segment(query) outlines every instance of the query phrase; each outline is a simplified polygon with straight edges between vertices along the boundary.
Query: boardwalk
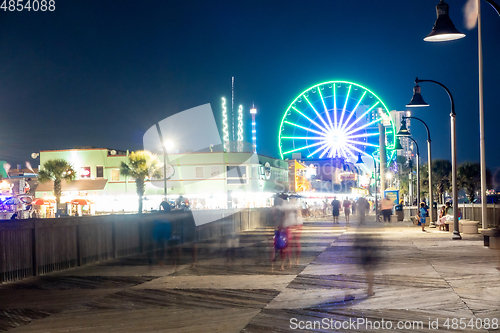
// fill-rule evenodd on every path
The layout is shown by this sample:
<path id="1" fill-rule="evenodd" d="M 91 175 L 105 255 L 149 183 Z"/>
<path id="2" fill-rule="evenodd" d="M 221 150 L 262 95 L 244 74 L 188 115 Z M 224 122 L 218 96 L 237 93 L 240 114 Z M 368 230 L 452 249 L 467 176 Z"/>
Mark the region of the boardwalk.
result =
<path id="1" fill-rule="evenodd" d="M 474 326 L 500 316 L 500 276 L 497 268 L 497 252 L 483 247 L 480 235 L 465 235 L 462 241 L 452 241 L 449 233 L 432 230 L 426 233 L 406 222 L 384 225 L 369 221 L 365 229 L 356 228 L 356 223 L 334 225 L 321 219 L 306 222 L 302 235 L 302 254 L 299 264 L 279 271 L 279 265 L 272 271 L 269 259 L 272 229 L 253 230 L 240 235 L 239 247 L 234 257 L 226 258 L 226 241 L 216 240 L 199 244 L 197 265 L 193 266 L 191 249 L 185 248 L 177 266 L 167 261 L 165 266 L 149 266 L 147 255 L 125 258 L 34 278 L 0 286 L 0 331 L 21 332 L 274 332 L 307 331 L 294 328 L 323 320 L 332 325 L 357 320 L 390 321 L 394 332 L 399 321 L 422 322 L 424 326 L 407 331 L 434 332 L 438 330 L 429 328 L 429 321 L 439 320 L 439 331 L 446 330 L 443 326 L 447 319 L 457 318 L 475 319 Z M 375 295 L 367 297 L 365 273 L 357 264 L 360 255 L 352 243 L 361 232 L 372 236 L 380 242 L 381 261 L 375 272 Z M 338 331 L 351 332 L 364 331 L 363 327 L 336 329 L 332 326 L 316 327 L 312 331 Z M 458 325 L 456 332 L 480 332 L 493 331 L 467 328 L 461 330 Z"/>

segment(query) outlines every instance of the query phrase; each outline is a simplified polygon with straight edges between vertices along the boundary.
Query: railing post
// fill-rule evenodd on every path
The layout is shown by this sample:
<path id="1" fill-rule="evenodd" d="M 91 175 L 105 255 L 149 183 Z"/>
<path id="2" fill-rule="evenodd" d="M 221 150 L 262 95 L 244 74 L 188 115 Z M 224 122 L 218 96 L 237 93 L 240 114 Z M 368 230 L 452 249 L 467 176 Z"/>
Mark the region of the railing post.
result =
<path id="1" fill-rule="evenodd" d="M 139 253 L 143 253 L 144 252 L 143 241 L 143 234 L 142 218 L 141 220 L 142 216 L 141 214 L 138 214 L 139 219 L 138 224 L 139 245 Z"/>
<path id="2" fill-rule="evenodd" d="M 112 248 L 113 258 L 117 258 L 117 254 L 116 239 L 116 221 L 115 217 L 113 217 L 112 222 L 112 230 L 111 228 L 112 234 Z"/>
<path id="3" fill-rule="evenodd" d="M 36 219 L 35 219 L 33 224 L 32 235 L 32 272 L 33 276 L 38 276 L 38 272 L 37 247 L 38 228 L 38 224 Z"/>
<path id="4" fill-rule="evenodd" d="M 80 232 L 80 220 L 78 220 L 76 227 L 76 244 L 77 262 L 77 266 L 81 266 L 82 264 L 82 253 L 81 249 Z"/>

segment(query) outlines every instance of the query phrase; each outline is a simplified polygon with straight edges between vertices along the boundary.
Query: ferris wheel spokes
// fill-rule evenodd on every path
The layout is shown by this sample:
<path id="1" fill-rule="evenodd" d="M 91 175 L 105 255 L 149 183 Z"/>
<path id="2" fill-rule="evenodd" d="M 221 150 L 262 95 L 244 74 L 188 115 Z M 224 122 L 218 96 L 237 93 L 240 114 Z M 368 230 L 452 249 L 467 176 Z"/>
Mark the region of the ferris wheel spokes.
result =
<path id="1" fill-rule="evenodd" d="M 344 105 L 342 111 L 340 119 L 340 126 L 342 126 L 343 122 L 344 115 L 346 110 L 347 104 L 349 97 L 350 92 L 352 87 L 352 85 L 349 85 L 348 91 L 347 94 Z"/>
<path id="2" fill-rule="evenodd" d="M 306 146 L 292 150 L 286 152 L 283 154 L 287 154 L 302 150 L 318 146 L 319 145 L 323 144 L 323 142 L 319 142 Z"/>
<path id="3" fill-rule="evenodd" d="M 308 158 L 312 156 L 322 149 L 323 149 L 323 152 L 321 156 L 320 154 L 320 158 L 322 158 L 323 154 L 328 150 L 326 149 L 328 145 L 325 142 L 323 145 L 312 153 L 308 155 Z"/>
<path id="4" fill-rule="evenodd" d="M 336 85 L 334 82 L 333 87 L 333 99 L 334 105 L 333 109 L 334 119 L 334 128 L 337 129 L 338 127 L 337 119 L 337 115 L 336 94 Z"/>
<path id="5" fill-rule="evenodd" d="M 381 121 L 382 119 L 383 118 L 378 118 L 371 122 L 356 128 L 356 129 L 350 131 L 345 134 L 347 135 L 358 132 L 358 131 L 370 126 L 376 123 Z"/>
<path id="6" fill-rule="evenodd" d="M 377 102 L 359 117 L 351 124 L 348 126 L 347 126 L 348 124 L 347 123 L 345 124 L 343 129 L 346 131 L 347 131 L 351 128 L 361 120 L 377 105 L 379 104 L 378 100 Z"/>
<path id="7" fill-rule="evenodd" d="M 327 132 L 327 129 L 324 128 L 313 120 L 308 117 L 296 108 L 292 106 L 293 109 L 301 115 L 307 119 L 312 123 L 315 125 L 324 132 Z"/>
<path id="8" fill-rule="evenodd" d="M 355 113 L 356 110 L 363 99 L 366 93 L 366 91 L 364 91 L 361 97 L 358 101 L 358 102 L 354 108 L 351 112 L 345 123 L 344 127 L 346 127 L 352 117 Z"/>
<path id="9" fill-rule="evenodd" d="M 290 122 L 286 121 L 284 122 L 293 126 L 295 126 L 299 128 L 301 128 L 307 131 L 309 131 L 323 136 L 326 134 L 324 133 L 318 132 L 318 131 L 307 128 Z"/>
<path id="10" fill-rule="evenodd" d="M 332 123 L 331 118 L 329 114 L 329 112 L 327 108 L 321 92 L 321 89 L 318 87 L 317 89 L 324 107 L 326 115 L 330 125 L 331 130 L 332 129 L 334 128 Z"/>
<path id="11" fill-rule="evenodd" d="M 324 120 L 314 107 L 306 96 L 304 95 L 305 100 L 307 101 L 318 117 L 325 126 L 325 128 L 329 128 L 325 121 Z"/>

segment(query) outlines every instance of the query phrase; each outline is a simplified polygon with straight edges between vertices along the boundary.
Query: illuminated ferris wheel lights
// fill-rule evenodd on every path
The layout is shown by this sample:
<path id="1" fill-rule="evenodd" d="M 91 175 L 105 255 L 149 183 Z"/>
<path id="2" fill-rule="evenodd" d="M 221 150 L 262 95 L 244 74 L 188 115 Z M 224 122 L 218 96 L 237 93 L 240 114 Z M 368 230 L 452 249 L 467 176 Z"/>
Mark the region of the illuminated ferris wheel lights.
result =
<path id="1" fill-rule="evenodd" d="M 296 108 L 294 107 L 291 108 L 293 109 L 307 119 L 312 123 L 318 128 L 322 130 L 326 130 L 323 127 L 313 120 L 308 117 Z"/>
<path id="2" fill-rule="evenodd" d="M 304 96 L 306 100 L 314 111 L 318 117 L 325 126 L 327 129 L 328 127 L 328 126 L 324 120 L 314 107 L 306 96 Z"/>
<path id="3" fill-rule="evenodd" d="M 310 129 L 287 121 L 284 122 L 293 126 L 295 126 L 299 128 L 301 128 L 307 131 L 308 131 L 321 135 L 322 135 L 324 134 L 315 130 Z"/>
<path id="4" fill-rule="evenodd" d="M 347 131 L 355 125 L 367 115 L 379 102 L 377 102 L 361 116 L 354 121 L 353 123 L 348 126 L 347 127 L 347 122 L 346 125 L 344 127 L 345 130 Z M 382 119 L 380 118 L 376 121 L 380 121 Z M 365 127 L 367 127 L 366 125 Z"/>
<path id="5" fill-rule="evenodd" d="M 340 119 L 340 122 L 338 123 L 342 124 L 343 120 L 347 105 L 348 100 L 352 85 L 350 85 L 348 89 L 348 92 L 345 100 L 344 107 L 343 107 Z M 347 122 L 346 123 L 347 125 Z"/>
<path id="6" fill-rule="evenodd" d="M 280 144 L 280 151 L 282 156 L 293 152 L 306 151 L 305 156 L 317 158 L 340 156 L 356 161 L 359 153 L 370 157 L 365 151 L 371 151 L 378 148 L 378 141 L 376 137 L 380 135 L 376 129 L 378 121 L 388 120 L 392 123 L 386 107 L 379 97 L 368 89 L 355 83 L 344 81 L 331 81 L 318 84 L 307 89 L 294 100 L 284 114 L 279 136 Z M 337 94 L 344 102 L 343 106 L 337 104 Z M 364 109 L 360 114 L 355 114 L 362 105 Z M 379 112 L 373 114 L 375 107 L 380 107 Z M 395 135 L 388 128 L 387 135 Z M 374 99 L 370 100 L 366 99 L 367 94 Z M 307 103 L 298 104 L 304 98 Z M 373 112 L 371 119 L 366 118 Z"/>
<path id="7" fill-rule="evenodd" d="M 346 121 L 345 124 L 348 124 L 350 120 L 353 116 L 359 105 L 363 99 L 366 93 L 366 91 L 364 91 L 361 97 L 358 101 L 358 102 L 354 108 L 351 112 Z"/>
<path id="8" fill-rule="evenodd" d="M 286 152 L 283 154 L 287 154 L 302 150 L 310 148 L 315 147 L 322 144 L 322 142 L 319 142 L 306 146 L 292 150 Z"/>

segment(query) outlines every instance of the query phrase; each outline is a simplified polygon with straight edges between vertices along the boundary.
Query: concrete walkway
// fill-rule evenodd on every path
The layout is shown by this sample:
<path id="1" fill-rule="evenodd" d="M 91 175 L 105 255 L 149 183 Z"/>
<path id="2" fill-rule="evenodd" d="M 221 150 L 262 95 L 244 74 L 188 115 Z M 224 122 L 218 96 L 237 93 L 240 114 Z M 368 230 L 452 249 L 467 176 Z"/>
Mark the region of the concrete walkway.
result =
<path id="1" fill-rule="evenodd" d="M 367 331 L 367 327 L 380 332 L 391 331 L 435 332 L 448 330 L 458 332 L 492 332 L 500 323 L 500 275 L 497 269 L 497 252 L 483 247 L 480 235 L 463 235 L 463 240 L 451 241 L 451 234 L 432 229 L 425 233 L 406 222 L 387 224 L 375 223 L 372 215 L 365 227 L 359 228 L 357 223 L 333 225 L 329 220 L 306 221 L 302 235 L 302 254 L 298 265 L 279 270 L 279 264 L 272 271 L 270 261 L 272 229 L 253 230 L 240 235 L 239 250 L 228 260 L 225 239 L 199 243 L 197 264 L 193 268 L 191 248 L 185 248 L 177 266 L 170 261 L 163 265 L 149 266 L 147 255 L 120 259 L 34 278 L 0 287 L 0 331 L 21 332 L 286 332 L 294 331 L 345 332 Z M 367 297 L 365 273 L 358 264 L 360 255 L 353 243 L 358 234 L 366 234 L 379 241 L 380 262 L 375 271 L 375 295 Z"/>

